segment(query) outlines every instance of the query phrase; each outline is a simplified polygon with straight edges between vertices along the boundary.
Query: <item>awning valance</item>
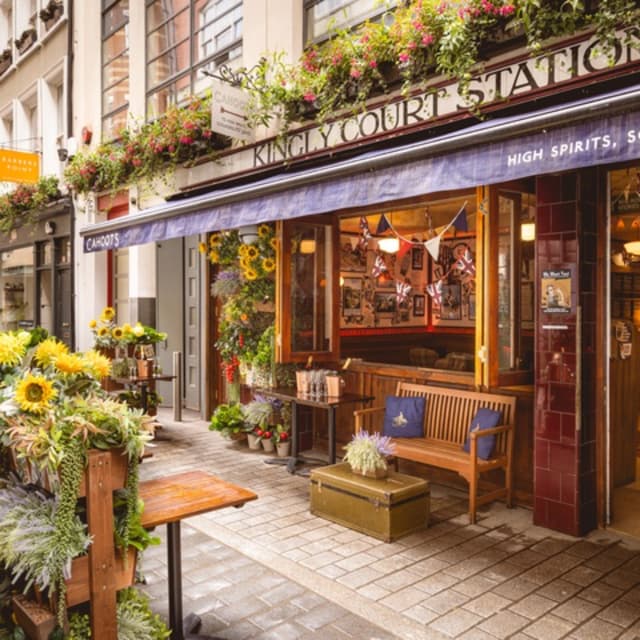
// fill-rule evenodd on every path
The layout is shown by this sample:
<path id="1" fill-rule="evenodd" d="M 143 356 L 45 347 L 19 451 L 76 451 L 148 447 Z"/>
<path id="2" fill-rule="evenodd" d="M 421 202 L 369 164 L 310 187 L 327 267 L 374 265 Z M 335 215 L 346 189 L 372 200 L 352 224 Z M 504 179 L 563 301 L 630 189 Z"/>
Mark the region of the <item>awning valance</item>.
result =
<path id="1" fill-rule="evenodd" d="M 318 168 L 272 177 L 241 186 L 223 189 L 153 207 L 135 214 L 81 228 L 85 252 L 105 250 L 253 224 L 384 203 L 441 191 L 467 188 L 537 175 L 640 158 L 640 88 L 635 87 L 524 115 L 483 122 L 458 132 L 390 149 L 375 151 Z"/>

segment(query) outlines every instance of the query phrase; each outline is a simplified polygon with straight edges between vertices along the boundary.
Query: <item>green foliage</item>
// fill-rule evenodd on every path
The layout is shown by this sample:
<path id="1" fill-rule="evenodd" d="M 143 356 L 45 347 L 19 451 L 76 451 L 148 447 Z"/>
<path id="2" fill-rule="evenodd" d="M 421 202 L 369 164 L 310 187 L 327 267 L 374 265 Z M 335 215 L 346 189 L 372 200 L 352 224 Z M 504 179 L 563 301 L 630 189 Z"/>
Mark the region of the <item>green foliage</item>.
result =
<path id="1" fill-rule="evenodd" d="M 387 456 L 392 455 L 394 448 L 389 438 L 376 433 L 370 435 L 367 432 L 363 431 L 354 435 L 352 439 L 345 447 L 345 454 L 342 461 L 348 462 L 352 468 L 356 469 L 364 473 L 387 468 Z"/>
<path id="2" fill-rule="evenodd" d="M 0 231 L 7 232 L 23 223 L 31 223 L 35 222 L 37 215 L 46 204 L 58 200 L 62 197 L 57 177 L 53 176 L 42 176 L 36 185 L 19 184 L 13 191 L 0 195 Z"/>
<path id="3" fill-rule="evenodd" d="M 215 431 L 219 431 L 223 437 L 229 438 L 233 435 L 243 432 L 247 430 L 244 415 L 241 404 L 220 404 L 215 410 L 211 418 L 209 426 L 209 430 Z"/>

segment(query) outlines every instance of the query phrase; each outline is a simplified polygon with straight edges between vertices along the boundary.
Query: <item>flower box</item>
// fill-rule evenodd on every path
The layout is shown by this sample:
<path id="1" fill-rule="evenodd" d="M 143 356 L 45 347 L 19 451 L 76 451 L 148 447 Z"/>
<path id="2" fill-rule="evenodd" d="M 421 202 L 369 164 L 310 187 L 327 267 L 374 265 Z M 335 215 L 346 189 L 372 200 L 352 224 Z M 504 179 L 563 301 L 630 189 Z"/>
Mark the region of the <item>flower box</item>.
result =
<path id="1" fill-rule="evenodd" d="M 15 44 L 20 54 L 24 54 L 37 40 L 37 33 L 35 28 L 29 28 L 23 32 L 19 38 L 15 40 Z"/>
<path id="2" fill-rule="evenodd" d="M 71 607 L 90 600 L 89 561 L 89 556 L 85 555 L 74 559 L 72 563 L 71 576 L 66 582 L 67 588 L 67 606 Z M 129 547 L 126 565 L 119 549 L 116 553 L 114 566 L 106 574 L 113 580 L 116 591 L 134 585 L 136 564 L 136 550 Z"/>
<path id="3" fill-rule="evenodd" d="M 51 0 L 46 7 L 41 10 L 39 15 L 45 26 L 45 30 L 48 31 L 56 24 L 62 15 L 63 11 L 63 7 L 62 3 L 55 0 Z"/>
<path id="4" fill-rule="evenodd" d="M 12 597 L 12 608 L 17 622 L 30 640 L 48 640 L 56 625 L 56 618 L 49 608 L 41 604 L 31 600 L 23 595 L 17 595 Z"/>
<path id="5" fill-rule="evenodd" d="M 5 49 L 0 56 L 0 76 L 8 69 L 9 69 L 12 63 L 12 54 L 10 49 Z"/>

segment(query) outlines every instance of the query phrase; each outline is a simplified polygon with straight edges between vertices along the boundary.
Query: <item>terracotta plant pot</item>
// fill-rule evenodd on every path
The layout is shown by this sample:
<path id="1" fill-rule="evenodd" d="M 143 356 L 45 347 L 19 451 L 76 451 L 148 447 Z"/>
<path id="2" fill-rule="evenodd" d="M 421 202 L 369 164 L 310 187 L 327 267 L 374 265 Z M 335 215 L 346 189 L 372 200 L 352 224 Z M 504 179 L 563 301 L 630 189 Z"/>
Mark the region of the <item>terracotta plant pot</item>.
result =
<path id="1" fill-rule="evenodd" d="M 143 378 L 151 378 L 153 374 L 154 360 L 141 360 L 137 360 L 137 365 L 138 377 Z"/>

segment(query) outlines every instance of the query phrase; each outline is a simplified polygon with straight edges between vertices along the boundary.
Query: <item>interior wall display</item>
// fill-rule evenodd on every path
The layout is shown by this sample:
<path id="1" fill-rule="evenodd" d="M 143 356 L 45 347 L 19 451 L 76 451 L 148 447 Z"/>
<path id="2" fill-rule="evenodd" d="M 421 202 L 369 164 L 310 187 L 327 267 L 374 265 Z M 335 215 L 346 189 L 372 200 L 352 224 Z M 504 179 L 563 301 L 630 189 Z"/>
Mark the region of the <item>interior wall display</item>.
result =
<path id="1" fill-rule="evenodd" d="M 542 270 L 541 285 L 541 307 L 544 313 L 569 313 L 571 310 L 571 270 L 567 269 Z"/>
<path id="2" fill-rule="evenodd" d="M 425 315 L 425 296 L 420 294 L 413 296 L 413 315 L 417 317 L 421 317 Z"/>
<path id="3" fill-rule="evenodd" d="M 632 354 L 632 339 L 633 325 L 630 321 L 624 320 L 616 320 L 613 324 L 613 329 L 615 333 L 615 338 L 617 345 L 618 357 L 623 360 L 629 358 Z"/>
<path id="4" fill-rule="evenodd" d="M 413 247 L 411 251 L 411 266 L 414 271 L 419 271 L 423 269 L 424 250 L 421 246 L 419 247 Z"/>
<path id="5" fill-rule="evenodd" d="M 376 314 L 395 314 L 397 308 L 396 297 L 395 293 L 383 291 L 376 291 L 374 294 L 374 310 Z"/>
<path id="6" fill-rule="evenodd" d="M 367 268 L 367 250 L 358 243 L 358 239 L 354 236 L 342 235 L 341 238 L 340 263 L 340 268 L 341 272 L 365 272 Z"/>
<path id="7" fill-rule="evenodd" d="M 432 299 L 432 316 L 431 320 L 434 325 L 451 326 L 474 326 L 475 319 L 475 238 L 443 238 L 440 243 L 437 261 L 431 258 L 431 270 L 430 283 L 441 281 L 442 285 L 440 305 L 436 299 Z"/>
<path id="8" fill-rule="evenodd" d="M 363 286 L 362 278 L 344 278 L 344 283 L 342 293 L 342 314 L 345 318 L 350 317 L 362 317 L 363 313 Z"/>

